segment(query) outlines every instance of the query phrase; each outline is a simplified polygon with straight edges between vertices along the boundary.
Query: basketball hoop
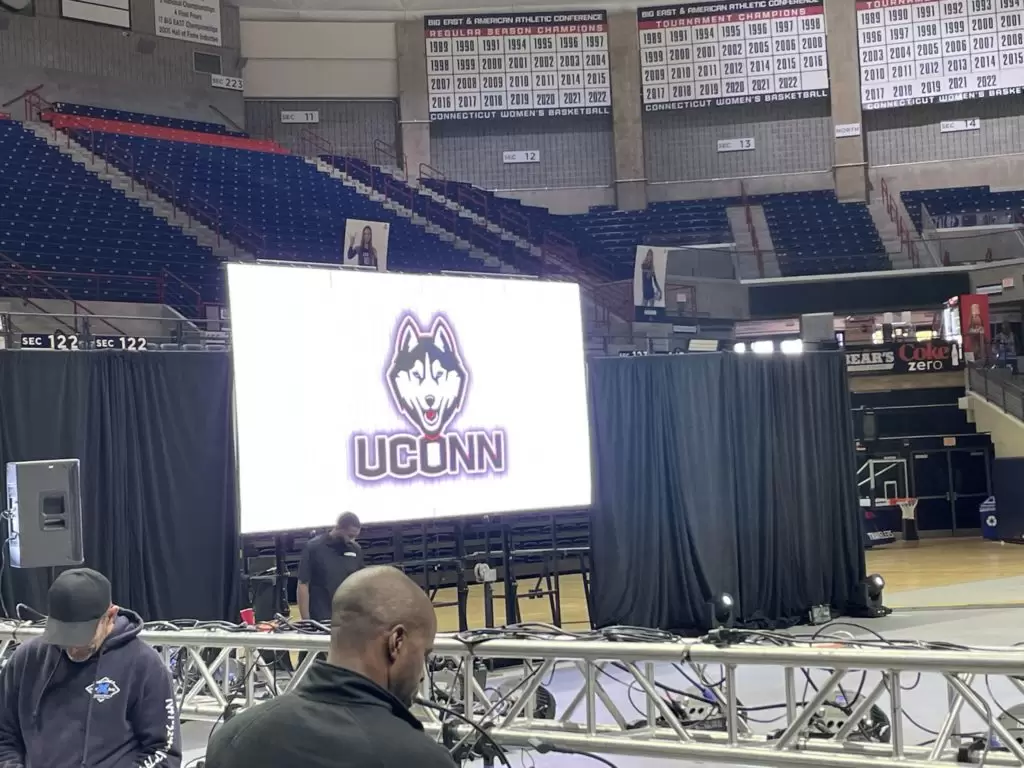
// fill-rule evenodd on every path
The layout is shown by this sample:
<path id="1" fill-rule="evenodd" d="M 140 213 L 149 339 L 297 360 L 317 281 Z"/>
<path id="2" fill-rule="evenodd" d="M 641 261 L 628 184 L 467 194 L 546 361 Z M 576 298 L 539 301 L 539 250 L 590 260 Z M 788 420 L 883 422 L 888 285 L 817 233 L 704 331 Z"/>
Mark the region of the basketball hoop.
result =
<path id="1" fill-rule="evenodd" d="M 894 498 L 886 500 L 890 506 L 899 506 L 901 510 L 903 536 L 905 541 L 916 541 L 919 539 L 917 527 L 916 514 L 916 509 L 919 499 L 907 497 L 908 498 Z"/>

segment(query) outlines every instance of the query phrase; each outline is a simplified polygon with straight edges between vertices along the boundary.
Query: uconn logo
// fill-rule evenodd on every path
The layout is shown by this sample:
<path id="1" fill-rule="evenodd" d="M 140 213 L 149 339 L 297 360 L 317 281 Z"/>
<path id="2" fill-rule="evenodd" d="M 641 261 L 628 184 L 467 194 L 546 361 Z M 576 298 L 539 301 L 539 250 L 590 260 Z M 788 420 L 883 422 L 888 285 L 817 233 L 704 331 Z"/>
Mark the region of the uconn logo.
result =
<path id="1" fill-rule="evenodd" d="M 352 440 L 353 474 L 357 480 L 368 483 L 381 481 L 466 475 L 503 474 L 506 470 L 507 437 L 504 430 L 463 429 L 457 431 L 452 428 L 464 405 L 470 385 L 470 376 L 451 325 L 443 315 L 436 315 L 428 327 L 422 327 L 412 314 L 406 313 L 401 319 L 393 339 L 385 378 L 389 396 L 396 410 L 406 421 L 411 431 L 397 434 L 354 434 Z"/>

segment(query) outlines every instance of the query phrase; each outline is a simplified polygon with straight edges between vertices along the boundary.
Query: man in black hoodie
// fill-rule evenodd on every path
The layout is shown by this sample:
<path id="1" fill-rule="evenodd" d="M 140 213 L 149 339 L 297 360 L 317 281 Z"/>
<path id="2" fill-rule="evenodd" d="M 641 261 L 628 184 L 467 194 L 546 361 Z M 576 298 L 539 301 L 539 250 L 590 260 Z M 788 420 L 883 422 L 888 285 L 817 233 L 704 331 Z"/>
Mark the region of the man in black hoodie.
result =
<path id="1" fill-rule="evenodd" d="M 425 662 L 432 650 L 437 625 L 432 604 L 420 588 L 396 568 L 380 566 L 363 569 L 348 577 L 334 595 L 331 613 L 331 642 L 327 661 L 317 660 L 295 690 L 238 714 L 212 735 L 206 758 L 206 768 L 404 768 L 453 768 L 455 762 L 444 748 L 423 733 L 422 725 L 409 710 L 422 679 Z"/>
<path id="2" fill-rule="evenodd" d="M 112 604 L 110 583 L 101 573 L 85 568 L 63 572 L 49 589 L 49 613 L 43 637 L 20 645 L 4 668 L 0 681 L 0 768 L 179 768 L 181 761 L 180 732 L 170 674 L 157 652 L 138 638 L 144 622 L 137 614 Z"/>

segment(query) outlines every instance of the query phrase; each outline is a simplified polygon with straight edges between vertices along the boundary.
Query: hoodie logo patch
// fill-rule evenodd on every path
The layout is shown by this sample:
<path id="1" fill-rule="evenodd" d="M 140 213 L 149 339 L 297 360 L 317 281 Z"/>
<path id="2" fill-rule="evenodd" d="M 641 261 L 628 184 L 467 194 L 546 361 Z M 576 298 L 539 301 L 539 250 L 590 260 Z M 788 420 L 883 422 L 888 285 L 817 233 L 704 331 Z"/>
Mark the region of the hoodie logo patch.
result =
<path id="1" fill-rule="evenodd" d="M 103 678 L 95 681 L 85 689 L 97 702 L 103 702 L 108 700 L 120 693 L 120 689 L 116 682 L 108 677 Z"/>

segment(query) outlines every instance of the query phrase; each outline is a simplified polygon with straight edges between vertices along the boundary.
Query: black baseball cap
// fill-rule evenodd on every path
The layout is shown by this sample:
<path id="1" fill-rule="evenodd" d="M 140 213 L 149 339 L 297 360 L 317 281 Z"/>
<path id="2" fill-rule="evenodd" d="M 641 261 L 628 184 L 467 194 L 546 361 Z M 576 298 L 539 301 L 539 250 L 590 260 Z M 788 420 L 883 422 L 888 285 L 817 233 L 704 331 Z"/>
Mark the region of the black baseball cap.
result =
<path id="1" fill-rule="evenodd" d="M 47 621 L 42 641 L 63 648 L 87 647 L 92 643 L 98 624 L 112 604 L 110 581 L 99 572 L 86 568 L 66 570 L 58 576 L 49 589 Z"/>

